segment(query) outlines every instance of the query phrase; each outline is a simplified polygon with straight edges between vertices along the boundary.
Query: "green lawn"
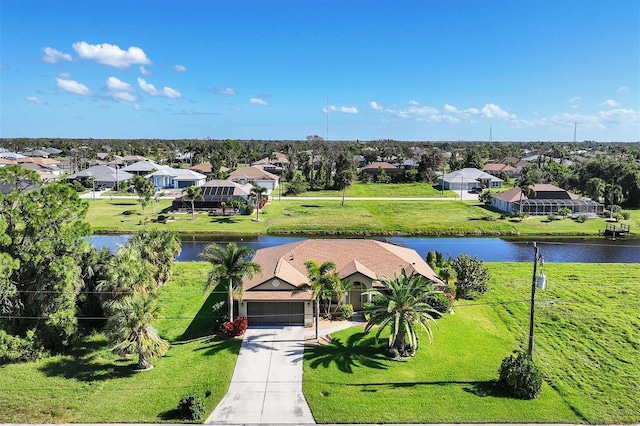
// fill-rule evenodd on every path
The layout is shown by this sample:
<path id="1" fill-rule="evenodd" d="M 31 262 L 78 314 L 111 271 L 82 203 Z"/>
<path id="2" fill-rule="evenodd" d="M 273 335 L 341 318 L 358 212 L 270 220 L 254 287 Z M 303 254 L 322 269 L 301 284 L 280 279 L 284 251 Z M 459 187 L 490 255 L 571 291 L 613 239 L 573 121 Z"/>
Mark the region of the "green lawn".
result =
<path id="1" fill-rule="evenodd" d="M 345 197 L 379 197 L 386 198 L 390 197 L 401 198 L 437 198 L 442 197 L 451 198 L 455 198 L 459 195 L 453 191 L 446 190 L 443 194 L 437 186 L 427 183 L 404 183 L 398 184 L 364 183 L 357 181 L 346 189 L 345 193 Z M 321 191 L 308 191 L 297 196 L 299 197 L 342 197 L 342 190 L 323 190 Z"/>
<path id="2" fill-rule="evenodd" d="M 501 219 L 501 215 L 477 202 L 445 201 L 347 201 L 343 207 L 339 201 L 310 200 L 302 198 L 294 200 L 271 201 L 260 214 L 260 222 L 254 222 L 255 216 L 210 216 L 206 214 L 196 214 L 196 220 L 191 220 L 191 213 L 175 214 L 176 221 L 165 224 L 155 222 L 156 214 L 169 206 L 170 200 L 163 200 L 144 211 L 135 200 L 112 199 L 88 200 L 90 208 L 87 219 L 95 232 L 111 232 L 130 233 L 140 229 L 151 228 L 171 229 L 185 235 L 194 234 L 225 235 L 296 234 L 350 235 L 577 235 L 596 236 L 605 226 L 605 219 L 594 219 L 581 223 L 568 219 L 550 221 L 545 217 L 529 217 L 521 221 L 514 219 Z M 634 231 L 640 224 L 640 210 L 633 210 L 628 222 Z"/>
<path id="3" fill-rule="evenodd" d="M 46 358 L 37 362 L 0 366 L 0 423 L 118 423 L 180 422 L 171 414 L 182 395 L 194 391 L 204 398 L 207 413 L 212 411 L 225 394 L 232 375 L 240 345 L 240 340 L 215 341 L 205 337 L 210 331 L 210 308 L 217 296 L 203 296 L 202 288 L 209 267 L 204 262 L 178 263 L 175 277 L 161 291 L 161 302 L 165 319 L 157 322 L 157 327 L 163 337 L 170 339 L 171 346 L 167 355 L 154 361 L 155 368 L 149 371 L 135 372 L 136 359 L 119 359 L 109 352 L 103 335 L 99 333 L 84 338 L 71 354 Z M 205 399 L 205 392 L 211 392 Z"/>
<path id="4" fill-rule="evenodd" d="M 309 348 L 305 351 L 304 370 L 304 392 L 318 423 L 406 422 L 425 423 L 493 422 L 518 423 L 636 423 L 640 420 L 640 362 L 637 352 L 640 347 L 640 321 L 637 312 L 640 295 L 640 265 L 548 264 L 543 268 L 549 279 L 547 291 L 538 293 L 539 299 L 555 299 L 553 306 L 539 302 L 537 313 L 537 343 L 535 357 L 546 379 L 540 398 L 532 401 L 522 401 L 503 396 L 494 384 L 501 359 L 527 340 L 531 265 L 523 263 L 488 264 L 493 275 L 490 292 L 476 301 L 458 303 L 455 314 L 439 320 L 440 327 L 434 330 L 434 341 L 430 346 L 424 334 L 417 356 L 405 362 L 390 361 L 382 357 L 372 338 L 357 327 L 334 334 L 331 345 Z"/>

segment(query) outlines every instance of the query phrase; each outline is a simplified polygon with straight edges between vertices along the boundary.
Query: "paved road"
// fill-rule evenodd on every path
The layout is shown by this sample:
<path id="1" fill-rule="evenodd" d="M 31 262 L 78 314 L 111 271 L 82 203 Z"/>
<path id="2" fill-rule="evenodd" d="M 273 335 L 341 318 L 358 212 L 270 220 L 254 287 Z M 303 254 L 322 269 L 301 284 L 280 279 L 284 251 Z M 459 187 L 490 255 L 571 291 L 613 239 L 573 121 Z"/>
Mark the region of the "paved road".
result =
<path id="1" fill-rule="evenodd" d="M 246 330 L 228 392 L 204 424 L 316 424 L 302 391 L 302 362 L 304 347 L 305 329 L 300 326 L 283 326 L 281 327 L 253 327 Z"/>

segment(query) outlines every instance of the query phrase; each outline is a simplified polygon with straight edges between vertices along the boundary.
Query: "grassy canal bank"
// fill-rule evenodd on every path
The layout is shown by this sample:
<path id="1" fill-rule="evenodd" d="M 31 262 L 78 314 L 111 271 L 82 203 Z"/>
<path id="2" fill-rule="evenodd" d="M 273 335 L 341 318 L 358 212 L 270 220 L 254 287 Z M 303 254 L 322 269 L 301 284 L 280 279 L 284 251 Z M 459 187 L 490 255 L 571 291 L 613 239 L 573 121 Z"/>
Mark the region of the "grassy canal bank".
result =
<path id="1" fill-rule="evenodd" d="M 317 200 L 306 198 L 280 200 L 276 199 L 268 203 L 260 213 L 260 221 L 256 221 L 256 216 L 232 215 L 211 216 L 205 213 L 196 213 L 193 220 L 191 213 L 173 213 L 169 211 L 172 200 L 161 199 L 143 210 L 136 198 L 126 199 L 114 199 L 88 199 L 89 211 L 86 219 L 95 233 L 131 233 L 141 229 L 156 228 L 173 230 L 183 235 L 245 235 L 249 236 L 266 235 L 329 235 L 362 236 L 374 235 L 405 236 L 583 236 L 595 237 L 606 228 L 606 220 L 601 218 L 587 220 L 583 222 L 569 218 L 527 217 L 523 220 L 507 217 L 476 201 L 410 200 L 347 200 L 343 207 L 338 200 Z M 631 231 L 637 236 L 640 225 L 640 210 L 630 210 L 630 219 L 622 222 L 631 226 Z M 158 220 L 161 215 L 173 218 L 166 222 Z"/>

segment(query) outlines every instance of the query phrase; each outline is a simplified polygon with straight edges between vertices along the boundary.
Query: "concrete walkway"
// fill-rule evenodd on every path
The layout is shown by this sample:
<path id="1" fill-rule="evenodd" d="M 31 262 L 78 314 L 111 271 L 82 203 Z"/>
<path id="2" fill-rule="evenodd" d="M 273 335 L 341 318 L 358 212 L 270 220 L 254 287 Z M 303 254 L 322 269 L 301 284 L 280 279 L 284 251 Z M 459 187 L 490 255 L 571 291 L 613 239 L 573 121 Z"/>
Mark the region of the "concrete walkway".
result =
<path id="1" fill-rule="evenodd" d="M 316 424 L 302 392 L 302 363 L 304 347 L 305 329 L 301 327 L 290 326 L 274 327 L 252 327 L 246 330 L 228 392 L 204 424 Z"/>

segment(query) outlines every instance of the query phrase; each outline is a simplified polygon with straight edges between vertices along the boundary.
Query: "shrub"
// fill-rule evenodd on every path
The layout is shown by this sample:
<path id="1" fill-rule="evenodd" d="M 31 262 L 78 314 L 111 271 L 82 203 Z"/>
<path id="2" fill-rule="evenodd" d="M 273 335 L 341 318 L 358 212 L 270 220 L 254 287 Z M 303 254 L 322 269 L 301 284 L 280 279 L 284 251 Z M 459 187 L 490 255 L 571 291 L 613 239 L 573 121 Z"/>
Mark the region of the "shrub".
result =
<path id="1" fill-rule="evenodd" d="M 624 220 L 629 220 L 630 218 L 630 212 L 626 211 L 622 211 L 621 214 Z"/>
<path id="2" fill-rule="evenodd" d="M 362 305 L 363 315 L 365 320 L 368 321 L 371 315 L 372 314 L 368 313 L 376 307 L 375 303 L 371 302 L 364 302 Z"/>
<path id="3" fill-rule="evenodd" d="M 488 289 L 487 283 L 490 278 L 487 268 L 483 264 L 477 257 L 472 258 L 466 254 L 461 254 L 451 263 L 457 277 L 455 294 L 457 299 L 473 299 L 476 294 L 484 294 Z"/>
<path id="4" fill-rule="evenodd" d="M 616 221 L 620 221 L 624 219 L 624 215 L 623 217 L 622 213 L 615 213 L 614 212 L 613 217 Z"/>
<path id="5" fill-rule="evenodd" d="M 583 223 L 587 220 L 587 216 L 585 215 L 581 215 L 577 217 L 576 216 L 575 221 L 579 223 Z"/>
<path id="6" fill-rule="evenodd" d="M 188 394 L 181 397 L 177 409 L 181 418 L 196 421 L 201 419 L 204 414 L 204 403 L 194 394 Z"/>
<path id="7" fill-rule="evenodd" d="M 35 331 L 33 330 L 28 331 L 25 338 L 21 338 L 7 333 L 3 330 L 0 329 L 0 364 L 30 361 L 35 360 L 43 356 L 43 349 L 35 340 Z"/>
<path id="8" fill-rule="evenodd" d="M 340 310 L 342 318 L 349 319 L 351 319 L 353 315 L 354 311 L 353 306 L 352 304 L 344 304 L 340 305 Z"/>
<path id="9" fill-rule="evenodd" d="M 220 332 L 224 338 L 230 338 L 242 335 L 246 331 L 248 324 L 247 317 L 238 317 L 232 322 L 227 321 L 223 323 L 220 327 Z"/>
<path id="10" fill-rule="evenodd" d="M 138 215 L 139 213 L 137 211 L 133 210 L 126 210 L 121 213 L 126 216 L 131 215 Z"/>
<path id="11" fill-rule="evenodd" d="M 533 399 L 537 397 L 541 390 L 542 382 L 542 378 L 532 359 L 528 353 L 522 350 L 517 350 L 509 356 L 503 359 L 499 371 L 499 377 L 498 384 L 510 395 L 522 399 Z"/>
<path id="12" fill-rule="evenodd" d="M 245 214 L 248 215 L 252 215 L 255 211 L 255 206 L 251 205 L 247 205 L 245 208 Z"/>
<path id="13" fill-rule="evenodd" d="M 431 295 L 427 297 L 426 301 L 431 307 L 437 311 L 442 314 L 449 312 L 451 306 L 451 302 L 447 295 L 443 293 L 437 293 Z"/>

